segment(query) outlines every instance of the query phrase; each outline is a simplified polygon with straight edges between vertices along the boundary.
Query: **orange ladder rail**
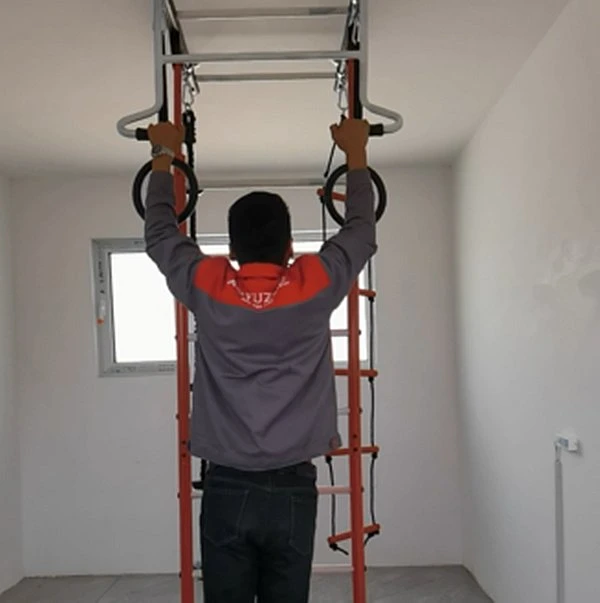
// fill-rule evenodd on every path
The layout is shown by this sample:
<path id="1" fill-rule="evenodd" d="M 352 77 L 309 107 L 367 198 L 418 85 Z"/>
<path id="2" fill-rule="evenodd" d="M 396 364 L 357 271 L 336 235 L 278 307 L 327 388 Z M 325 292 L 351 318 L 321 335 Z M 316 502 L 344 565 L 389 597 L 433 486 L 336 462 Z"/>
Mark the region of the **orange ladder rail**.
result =
<path id="1" fill-rule="evenodd" d="M 192 487 L 191 457 L 189 448 L 190 432 L 190 367 L 188 334 L 189 330 L 189 314 L 187 309 L 181 302 L 176 302 L 177 380 L 177 415 L 178 467 L 178 493 L 180 545 L 180 593 L 181 603 L 194 603 L 193 552 Z M 182 127 L 182 66 L 176 63 L 173 67 L 174 91 L 173 101 L 174 125 Z M 186 203 L 186 185 L 183 173 L 176 169 L 174 176 L 174 188 L 177 214 L 182 211 Z M 178 226 L 184 235 L 188 234 L 187 221 Z"/>

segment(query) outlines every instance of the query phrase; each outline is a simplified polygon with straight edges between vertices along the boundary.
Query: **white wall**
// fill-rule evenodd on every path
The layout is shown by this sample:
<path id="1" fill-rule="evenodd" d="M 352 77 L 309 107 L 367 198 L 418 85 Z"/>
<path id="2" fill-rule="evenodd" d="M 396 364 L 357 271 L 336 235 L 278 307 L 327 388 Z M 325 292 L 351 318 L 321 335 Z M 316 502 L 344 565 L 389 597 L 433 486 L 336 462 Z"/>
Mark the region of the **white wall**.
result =
<path id="1" fill-rule="evenodd" d="M 141 223 L 129 205 L 130 177 L 93 179 L 57 178 L 18 182 L 14 185 L 16 281 L 18 344 L 18 386 L 22 407 L 22 447 L 25 574 L 30 575 L 175 571 L 177 567 L 175 396 L 174 377 L 97 378 L 90 260 L 91 238 L 141 236 Z M 371 544 L 369 560 L 378 565 L 460 563 L 462 558 L 460 523 L 453 345 L 451 273 L 451 175 L 449 169 L 425 168 L 387 172 L 391 204 L 380 230 L 381 251 L 378 258 L 380 377 L 378 410 L 379 440 L 383 448 L 378 485 L 379 520 L 385 528 L 382 536 Z M 233 194 L 220 192 L 200 201 L 201 231 L 224 232 L 227 205 Z M 312 192 L 288 192 L 297 229 L 319 228 L 320 209 Z M 326 504 L 321 515 L 318 560 L 337 560 L 324 544 L 328 523 Z"/>
<path id="2" fill-rule="evenodd" d="M 599 600 L 598 571 L 600 564 L 600 455 L 597 444 L 600 425 L 600 205 L 598 195 L 600 188 L 600 4 L 595 0 L 576 0 L 569 5 L 473 138 L 457 166 L 457 220 L 461 373 L 462 464 L 465 483 L 463 506 L 466 562 L 497 603 L 547 603 L 554 600 L 554 532 L 553 439 L 558 428 L 573 427 L 584 442 L 584 456 L 565 458 L 565 492 L 567 577 L 566 600 L 570 603 Z"/>
<path id="3" fill-rule="evenodd" d="M 18 438 L 18 420 L 16 391 L 14 375 L 15 368 L 14 357 L 14 293 L 11 257 L 11 222 L 9 212 L 9 198 L 10 188 L 7 180 L 0 178 L 0 592 L 4 591 L 21 579 L 23 575 L 21 519 L 20 501 L 21 497 Z"/>

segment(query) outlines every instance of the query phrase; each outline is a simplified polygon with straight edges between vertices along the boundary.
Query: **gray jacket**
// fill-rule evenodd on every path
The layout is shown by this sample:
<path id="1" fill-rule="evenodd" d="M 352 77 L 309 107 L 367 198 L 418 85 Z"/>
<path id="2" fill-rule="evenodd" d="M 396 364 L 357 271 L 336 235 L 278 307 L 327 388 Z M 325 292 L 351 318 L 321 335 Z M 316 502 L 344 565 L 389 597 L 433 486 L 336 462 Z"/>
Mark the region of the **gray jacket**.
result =
<path id="1" fill-rule="evenodd" d="M 347 175 L 346 222 L 342 229 L 325 243 L 318 254 L 301 256 L 287 268 L 261 263 L 245 264 L 237 272 L 226 258 L 205 256 L 193 241 L 178 231 L 174 210 L 173 177 L 164 171 L 151 174 L 147 198 L 145 237 L 148 254 L 165 276 L 171 293 L 192 312 L 197 324 L 198 340 L 195 346 L 195 371 L 191 428 L 191 453 L 211 462 L 243 470 L 256 471 L 283 467 L 318 457 L 342 445 L 337 424 L 337 405 L 329 323 L 331 314 L 348 293 L 350 287 L 376 249 L 373 187 L 368 170 L 355 170 Z"/>

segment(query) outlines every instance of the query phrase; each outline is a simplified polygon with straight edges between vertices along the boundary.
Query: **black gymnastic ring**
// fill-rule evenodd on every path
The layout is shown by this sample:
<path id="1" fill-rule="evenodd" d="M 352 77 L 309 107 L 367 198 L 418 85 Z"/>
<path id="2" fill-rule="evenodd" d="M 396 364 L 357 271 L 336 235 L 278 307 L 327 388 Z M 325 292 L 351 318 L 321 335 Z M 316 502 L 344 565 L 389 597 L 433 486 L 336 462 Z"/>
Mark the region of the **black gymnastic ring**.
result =
<path id="1" fill-rule="evenodd" d="M 333 200 L 333 192 L 335 185 L 341 176 L 348 172 L 348 166 L 345 164 L 340 166 L 331 173 L 324 187 L 322 201 L 325 205 L 330 215 L 335 222 L 342 226 L 344 225 L 345 221 L 344 217 L 338 212 Z M 387 191 L 383 180 L 375 170 L 369 167 L 369 170 L 373 184 L 374 184 L 378 194 L 378 204 L 376 210 L 376 221 L 379 221 L 383 216 L 387 206 Z"/>
<path id="2" fill-rule="evenodd" d="M 185 222 L 194 212 L 196 208 L 198 198 L 200 193 L 197 179 L 193 169 L 186 163 L 174 157 L 172 164 L 176 168 L 183 172 L 188 182 L 187 203 L 184 209 L 177 217 L 177 223 Z M 141 218 L 145 220 L 145 207 L 142 198 L 142 186 L 146 178 L 152 170 L 152 161 L 148 161 L 138 172 L 134 180 L 132 188 L 132 196 L 135 209 Z"/>

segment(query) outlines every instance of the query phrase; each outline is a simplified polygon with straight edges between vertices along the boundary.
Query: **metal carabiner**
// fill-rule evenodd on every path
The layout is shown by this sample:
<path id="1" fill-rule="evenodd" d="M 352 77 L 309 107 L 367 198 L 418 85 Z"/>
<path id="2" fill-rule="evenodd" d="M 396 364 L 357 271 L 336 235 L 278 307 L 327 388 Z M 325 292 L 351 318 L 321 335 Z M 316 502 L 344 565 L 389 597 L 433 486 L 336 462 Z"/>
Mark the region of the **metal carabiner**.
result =
<path id="1" fill-rule="evenodd" d="M 345 61 L 335 61 L 336 69 L 334 85 L 334 90 L 338 95 L 338 108 L 343 113 L 347 112 L 348 106 L 347 79 L 347 67 Z"/>
<path id="2" fill-rule="evenodd" d="M 183 100 L 184 106 L 186 110 L 190 110 L 195 100 L 196 95 L 199 93 L 200 89 L 195 74 L 195 68 L 192 64 L 184 66 L 183 83 L 184 81 Z"/>
<path id="3" fill-rule="evenodd" d="M 338 89 L 338 105 L 337 103 L 338 108 L 342 113 L 346 113 L 349 107 L 347 86 L 343 86 Z"/>
<path id="4" fill-rule="evenodd" d="M 354 45 L 359 44 L 360 40 L 360 7 L 359 0 L 351 0 L 349 16 L 348 21 L 348 25 L 352 30 L 351 36 L 351 40 Z"/>

